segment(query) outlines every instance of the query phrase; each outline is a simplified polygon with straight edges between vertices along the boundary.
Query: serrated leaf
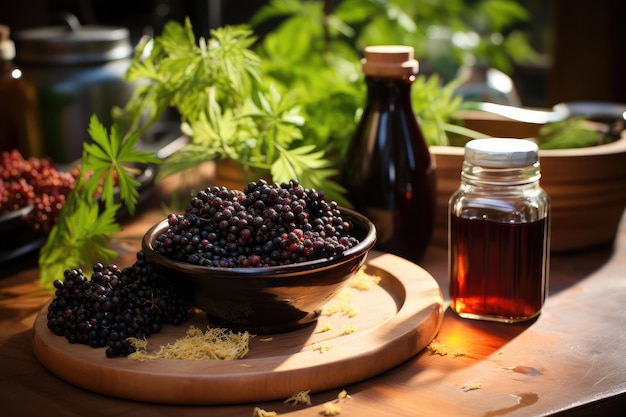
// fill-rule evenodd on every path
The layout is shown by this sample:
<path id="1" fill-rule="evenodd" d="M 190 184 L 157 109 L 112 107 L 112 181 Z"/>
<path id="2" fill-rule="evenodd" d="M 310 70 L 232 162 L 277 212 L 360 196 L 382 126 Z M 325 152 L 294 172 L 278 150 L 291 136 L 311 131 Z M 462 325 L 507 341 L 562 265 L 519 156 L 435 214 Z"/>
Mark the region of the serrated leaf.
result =
<path id="1" fill-rule="evenodd" d="M 140 151 L 134 148 L 138 142 L 138 133 L 135 132 L 124 139 L 117 124 L 111 127 L 110 135 L 94 114 L 90 120 L 89 131 L 95 144 L 84 144 L 83 169 L 87 172 L 92 172 L 91 177 L 86 181 L 85 188 L 89 196 L 93 196 L 102 183 L 101 200 L 107 205 L 115 204 L 115 179 L 117 179 L 117 186 L 122 203 L 127 207 L 130 213 L 134 213 L 138 194 L 136 187 L 140 185 L 132 172 L 124 165 L 131 163 L 157 163 L 161 162 L 152 153 Z"/>
<path id="2" fill-rule="evenodd" d="M 325 160 L 323 151 L 315 151 L 314 146 L 302 146 L 302 147 L 291 149 L 282 149 L 278 158 L 272 165 L 271 169 L 272 177 L 280 181 L 287 180 L 291 178 L 300 178 L 304 176 L 307 171 L 323 168 L 328 168 L 331 164 L 326 158 Z"/>
<path id="3" fill-rule="evenodd" d="M 271 0 L 268 5 L 262 7 L 254 14 L 250 20 L 250 24 L 254 26 L 275 18 L 294 14 L 302 9 L 302 2 L 297 0 Z"/>
<path id="4" fill-rule="evenodd" d="M 49 235 L 55 239 L 48 239 L 42 249 L 39 260 L 40 272 L 40 281 L 45 288 L 51 288 L 55 279 L 63 279 L 63 273 L 66 269 L 87 268 L 100 261 L 106 262 L 115 258 L 118 254 L 105 246 L 113 234 L 121 230 L 115 219 L 115 215 L 119 205 L 113 205 L 101 212 L 97 204 L 79 204 L 73 212 L 62 219 L 55 227 L 56 230 Z"/>
<path id="5" fill-rule="evenodd" d="M 578 148 L 592 146 L 598 144 L 602 137 L 601 133 L 589 129 L 585 127 L 584 120 L 580 118 L 571 118 L 563 121 L 547 123 L 539 129 L 537 140 L 540 149 L 559 149 Z"/>
<path id="6" fill-rule="evenodd" d="M 119 128 L 113 125 L 110 135 L 94 114 L 90 120 L 89 131 L 94 143 L 84 143 L 80 172 L 74 188 L 69 194 L 55 225 L 49 235 L 40 253 L 39 260 L 42 284 L 50 289 L 55 279 L 63 279 L 63 270 L 87 266 L 92 262 L 113 259 L 117 254 L 106 246 L 113 234 L 121 229 L 114 216 L 120 208 L 115 199 L 117 187 L 121 202 L 125 205 L 130 213 L 134 212 L 137 203 L 139 183 L 124 164 L 144 164 L 161 162 L 151 153 L 134 149 L 138 142 L 138 132 L 123 138 Z M 101 189 L 100 200 L 93 200 L 99 187 Z"/>
<path id="7" fill-rule="evenodd" d="M 213 160 L 220 155 L 203 146 L 194 144 L 187 144 L 184 148 L 172 155 L 160 169 L 158 175 L 158 179 L 165 178 L 177 173 L 190 169 L 192 169 L 208 161 Z"/>

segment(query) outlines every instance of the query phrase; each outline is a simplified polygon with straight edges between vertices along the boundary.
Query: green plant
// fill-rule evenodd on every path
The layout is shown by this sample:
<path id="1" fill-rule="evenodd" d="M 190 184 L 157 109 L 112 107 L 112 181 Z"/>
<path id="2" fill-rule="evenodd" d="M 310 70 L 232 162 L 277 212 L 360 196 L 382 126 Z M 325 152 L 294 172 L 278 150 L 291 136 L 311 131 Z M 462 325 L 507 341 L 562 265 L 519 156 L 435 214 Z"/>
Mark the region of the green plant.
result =
<path id="1" fill-rule="evenodd" d="M 184 25 L 170 21 L 162 35 L 139 46 L 127 75 L 129 81 L 139 80 L 143 82 L 123 109 L 114 109 L 114 122 L 109 135 L 96 119 L 92 119 L 89 132 L 95 144 L 85 143 L 80 177 L 40 253 L 39 260 L 42 284 L 50 289 L 54 280 L 63 277 L 63 270 L 79 267 L 86 268 L 97 262 L 107 262 L 117 255 L 106 246 L 113 234 L 120 230 L 114 216 L 122 204 L 133 214 L 137 199 L 136 181 L 131 177 L 132 163 L 160 163 L 152 154 L 136 151 L 137 140 L 168 108 L 173 107 L 181 114 L 182 130 L 192 138 L 191 143 L 168 159 L 160 172 L 161 178 L 215 159 L 231 159 L 240 164 L 244 170 L 255 170 L 255 175 L 270 174 L 277 182 L 296 177 L 308 187 L 326 190 L 329 199 L 341 196 L 342 188 L 329 178 L 336 173 L 322 148 L 304 140 L 301 128 L 304 121 L 297 106 L 297 96 L 272 81 L 263 82 L 259 58 L 250 48 L 255 39 L 250 28 L 226 26 L 213 31 L 210 39 L 196 39 L 188 19 Z M 116 175 L 119 185 L 121 201 L 115 201 L 112 177 Z M 93 196 L 98 183 L 103 177 L 104 181 L 101 198 L 94 201 Z M 87 172 L 94 172 L 88 180 L 82 180 Z"/>
<path id="2" fill-rule="evenodd" d="M 127 79 L 142 82 L 124 109 L 114 109 L 114 123 L 109 133 L 93 118 L 89 132 L 96 144 L 85 144 L 82 169 L 95 172 L 91 179 L 77 185 L 40 254 L 41 280 L 47 288 L 65 269 L 91 266 L 95 261 L 106 262 L 116 256 L 106 245 L 119 227 L 114 216 L 120 204 L 126 205 L 132 214 L 137 197 L 129 166 L 135 163 L 158 162 L 153 155 L 135 150 L 138 139 L 168 108 L 175 108 L 181 116 L 181 130 L 191 138 L 191 143 L 162 163 L 159 179 L 192 168 L 208 160 L 228 159 L 237 163 L 250 180 L 269 175 L 276 182 L 296 177 L 304 187 L 324 190 L 327 198 L 349 205 L 343 196 L 343 188 L 334 180 L 342 162 L 342 157 L 364 101 L 365 89 L 360 69 L 359 52 L 364 44 L 409 43 L 418 26 L 412 18 L 418 10 L 409 0 L 344 0 L 331 9 L 329 1 L 274 0 L 251 20 L 252 26 L 271 19 L 280 19 L 275 28 L 259 41 L 249 26 L 226 26 L 212 31 L 210 37 L 196 39 L 189 21 L 168 23 L 161 35 L 138 45 Z M 440 77 L 419 76 L 413 88 L 414 108 L 429 144 L 447 144 L 446 132 L 472 133 L 450 122 L 461 101 L 453 95 L 455 82 L 443 86 Z M 419 11 L 428 11 L 434 16 L 461 8 L 460 0 L 456 0 L 445 7 L 427 1 Z M 100 205 L 93 201 L 94 181 L 106 177 Z M 120 182 L 121 201 L 115 201 L 111 179 L 114 171 Z M 418 57 L 422 46 L 417 45 Z"/>
<path id="3" fill-rule="evenodd" d="M 340 197 L 342 189 L 328 179 L 335 174 L 321 147 L 303 134 L 304 120 L 300 112 L 300 101 L 298 95 L 266 77 L 259 56 L 250 48 L 255 40 L 252 30 L 246 27 L 227 26 L 213 31 L 210 39 L 196 39 L 188 19 L 184 26 L 174 22 L 168 23 L 160 36 L 138 47 L 137 54 L 127 75 L 128 81 L 149 80 L 149 83 L 139 89 L 121 114 L 137 128 L 140 124 L 142 114 L 146 108 L 151 109 L 152 120 L 157 119 L 168 107 L 174 107 L 181 114 L 182 131 L 191 138 L 191 143 L 167 160 L 162 168 L 161 176 L 168 176 L 212 159 L 229 159 L 235 161 L 247 172 L 251 170 L 258 176 L 269 175 L 278 182 L 295 176 L 308 187 L 323 188 L 333 197 Z"/>
<path id="4" fill-rule="evenodd" d="M 303 129 L 307 138 L 333 155 L 342 156 L 353 132 L 365 99 L 365 86 L 360 66 L 361 49 L 368 44 L 407 44 L 415 47 L 420 58 L 421 42 L 415 42 L 416 24 L 410 12 L 416 12 L 413 2 L 401 0 L 390 1 L 376 0 L 344 0 L 336 3 L 334 10 L 329 1 L 317 0 L 273 0 L 253 17 L 250 23 L 254 26 L 270 21 L 278 21 L 273 30 L 262 39 L 256 49 L 262 58 L 262 71 L 269 78 L 293 92 L 299 98 L 305 123 Z M 460 128 L 449 123 L 462 101 L 454 95 L 454 90 L 460 81 L 455 80 L 443 86 L 442 78 L 435 74 L 430 76 L 419 75 L 412 89 L 413 106 L 429 144 L 447 144 L 446 131 Z M 338 157 L 336 167 L 340 168 L 342 159 Z M 440 13 L 444 8 L 438 5 L 437 9 Z"/>
<path id="5" fill-rule="evenodd" d="M 138 195 L 137 188 L 138 182 L 132 175 L 132 166 L 136 163 L 159 163 L 159 160 L 149 153 L 138 151 L 136 147 L 139 137 L 138 131 L 124 136 L 118 126 L 113 126 L 110 132 L 92 115 L 89 128 L 89 133 L 94 142 L 84 144 L 81 164 L 74 188 L 67 197 L 66 202 L 39 255 L 40 280 L 45 288 L 51 288 L 54 280 L 63 278 L 64 271 L 71 268 L 93 266 L 96 262 L 113 259 L 118 255 L 108 247 L 109 240 L 120 228 L 115 216 L 119 208 L 124 205 L 130 213 L 134 213 Z M 119 190 L 119 199 L 116 198 L 116 189 Z"/>
<path id="6" fill-rule="evenodd" d="M 471 65 L 478 64 L 493 67 L 510 75 L 514 62 L 531 62 L 537 58 L 537 53 L 531 46 L 526 33 L 515 28 L 516 24 L 528 21 L 530 17 L 528 10 L 515 0 L 473 0 L 466 3 L 461 19 L 466 23 L 466 29 L 456 32 L 465 40 L 462 45 L 457 42 L 451 50 L 460 65 Z"/>
<path id="7" fill-rule="evenodd" d="M 133 125 L 137 127 L 146 108 L 151 108 L 152 121 L 168 107 L 175 107 L 181 115 L 182 129 L 191 139 L 191 143 L 164 163 L 160 175 L 167 176 L 211 159 L 230 159 L 255 176 L 270 176 L 275 182 L 297 177 L 304 186 L 324 190 L 328 198 L 349 206 L 343 195 L 343 188 L 333 180 L 342 165 L 342 158 L 364 102 L 365 89 L 360 68 L 360 54 L 354 43 L 358 34 L 343 18 L 350 16 L 341 2 L 335 11 L 324 1 L 275 0 L 261 10 L 250 22 L 255 26 L 270 19 L 281 19 L 272 30 L 258 43 L 248 27 L 225 27 L 212 31 L 211 38 L 195 40 L 189 21 L 183 26 L 171 21 L 160 36 L 138 47 L 137 54 L 128 74 L 129 81 L 150 80 L 149 84 L 141 88 L 121 114 L 130 114 Z M 448 122 L 461 102 L 453 94 L 455 83 L 442 87 L 438 76 L 419 78 L 414 89 L 415 109 L 430 143 L 447 144 L 445 130 L 460 128 L 450 126 Z"/>

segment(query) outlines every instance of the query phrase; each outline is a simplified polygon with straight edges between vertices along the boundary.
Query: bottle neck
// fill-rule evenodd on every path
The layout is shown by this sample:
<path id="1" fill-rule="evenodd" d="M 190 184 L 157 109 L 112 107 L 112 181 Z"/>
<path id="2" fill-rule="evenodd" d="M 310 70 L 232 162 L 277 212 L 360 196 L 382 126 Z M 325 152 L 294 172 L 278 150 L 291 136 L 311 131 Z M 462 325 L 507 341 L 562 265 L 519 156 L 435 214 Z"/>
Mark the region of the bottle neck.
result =
<path id="1" fill-rule="evenodd" d="M 541 175 L 539 162 L 529 166 L 519 167 L 496 167 L 498 168 L 480 166 L 464 161 L 461 174 L 461 180 L 464 185 L 471 185 L 481 187 L 494 187 L 527 186 L 531 187 L 538 186 Z"/>
<path id="2" fill-rule="evenodd" d="M 408 100 L 410 103 L 411 86 L 416 77 L 412 75 L 407 77 L 397 78 L 388 78 L 369 76 L 365 76 L 365 82 L 367 86 L 368 99 L 391 100 Z"/>

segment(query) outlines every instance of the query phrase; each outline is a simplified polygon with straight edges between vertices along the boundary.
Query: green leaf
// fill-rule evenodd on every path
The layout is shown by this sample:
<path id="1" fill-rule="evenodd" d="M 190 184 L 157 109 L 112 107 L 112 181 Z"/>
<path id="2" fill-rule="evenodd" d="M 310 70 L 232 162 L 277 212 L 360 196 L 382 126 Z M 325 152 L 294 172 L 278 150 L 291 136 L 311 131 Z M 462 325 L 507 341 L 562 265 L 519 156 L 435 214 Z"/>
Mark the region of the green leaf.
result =
<path id="1" fill-rule="evenodd" d="M 63 279 L 64 270 L 79 268 L 84 269 L 89 268 L 98 262 L 108 262 L 116 257 L 117 253 L 106 246 L 113 234 L 121 230 L 115 219 L 115 214 L 120 205 L 113 205 L 100 212 L 98 204 L 79 204 L 73 212 L 65 216 L 55 227 L 41 250 L 39 259 L 40 275 L 40 281 L 45 288 L 52 289 L 54 280 Z"/>
<path id="2" fill-rule="evenodd" d="M 176 173 L 182 172 L 196 167 L 208 161 L 213 160 L 220 155 L 216 152 L 204 146 L 193 143 L 187 145 L 182 149 L 171 156 L 168 159 L 161 167 L 158 173 L 158 179 L 160 180 L 168 177 Z"/>
<path id="3" fill-rule="evenodd" d="M 84 170 L 92 173 L 85 186 L 88 194 L 94 196 L 101 183 L 102 185 L 101 199 L 105 205 L 115 204 L 115 185 L 116 179 L 121 201 L 133 215 L 138 195 L 137 186 L 141 185 L 134 177 L 134 173 L 130 170 L 128 165 L 133 163 L 146 164 L 157 164 L 161 161 L 150 152 L 142 152 L 135 149 L 139 139 L 138 133 L 135 132 L 126 137 L 122 137 L 119 127 L 115 125 L 111 128 L 110 136 L 94 114 L 90 120 L 89 131 L 94 143 L 84 145 L 83 166 Z"/>
<path id="4" fill-rule="evenodd" d="M 537 138 L 539 149 L 562 149 L 586 147 L 597 145 L 602 138 L 601 133 L 588 129 L 585 125 L 585 121 L 580 118 L 571 118 L 563 121 L 548 123 L 541 127 Z"/>
<path id="5" fill-rule="evenodd" d="M 436 75 L 428 77 L 420 75 L 416 79 L 412 87 L 412 104 L 428 145 L 448 145 L 449 143 L 446 132 L 452 131 L 447 126 L 459 109 L 462 103 L 462 99 L 453 93 L 461 81 L 460 79 L 456 79 L 449 83 L 443 85 L 441 78 Z"/>
<path id="6" fill-rule="evenodd" d="M 345 0 L 338 3 L 335 12 L 339 19 L 353 25 L 366 21 L 373 16 L 379 11 L 379 5 L 375 4 L 376 2 L 369 0 Z"/>
<path id="7" fill-rule="evenodd" d="M 520 4 L 514 0 L 483 0 L 478 2 L 475 11 L 478 16 L 483 15 L 486 22 L 484 25 L 488 25 L 489 30 L 493 32 L 499 32 L 501 31 L 513 23 L 518 22 L 526 21 L 529 16 L 528 11 Z M 484 30 L 484 27 L 479 28 Z"/>
<path id="8" fill-rule="evenodd" d="M 324 153 L 320 151 L 315 151 L 313 146 L 304 146 L 299 148 L 289 149 L 282 149 L 279 158 L 272 164 L 271 171 L 272 179 L 278 182 L 283 181 L 287 181 L 292 178 L 297 178 L 302 185 L 307 188 L 314 188 L 324 192 L 327 199 L 336 201 L 345 206 L 349 206 L 344 196 L 345 189 L 331 179 L 338 174 L 337 170 L 329 168 L 331 164 L 329 160 L 324 158 Z"/>
<path id="9" fill-rule="evenodd" d="M 250 20 L 251 26 L 256 26 L 269 20 L 294 14 L 301 10 L 302 10 L 302 2 L 298 0 L 271 0 L 268 5 L 261 7 Z"/>
<path id="10" fill-rule="evenodd" d="M 107 262 L 118 255 L 106 246 L 115 232 L 122 230 L 114 217 L 121 206 L 115 199 L 116 180 L 121 202 L 133 213 L 137 203 L 138 192 L 136 188 L 139 184 L 130 170 L 131 164 L 155 164 L 161 161 L 151 153 L 137 150 L 138 136 L 137 132 L 123 138 L 117 125 L 112 127 L 110 135 L 94 114 L 90 120 L 89 131 L 94 143 L 84 143 L 80 172 L 73 190 L 68 195 L 57 221 L 40 252 L 39 259 L 41 283 L 47 288 L 51 288 L 55 279 L 63 279 L 63 272 L 67 269 L 91 267 L 95 262 Z M 100 199 L 94 199 L 96 191 L 101 188 Z"/>
<path id="11" fill-rule="evenodd" d="M 255 89 L 260 77 L 260 59 L 249 47 L 256 41 L 252 30 L 246 26 L 227 26 L 211 30 L 211 39 L 200 38 L 196 40 L 190 20 L 186 18 L 184 26 L 177 22 L 172 21 L 167 23 L 161 35 L 152 40 L 153 46 L 148 56 L 136 56 L 128 72 L 134 80 L 145 78 L 151 81 L 147 87 L 139 89 L 134 93 L 124 110 L 132 115 L 131 119 L 137 126 L 141 112 L 151 109 L 150 125 L 167 107 L 174 107 L 181 115 L 182 121 L 194 121 L 205 111 L 210 89 L 214 89 L 218 101 L 226 108 L 236 107 Z"/>

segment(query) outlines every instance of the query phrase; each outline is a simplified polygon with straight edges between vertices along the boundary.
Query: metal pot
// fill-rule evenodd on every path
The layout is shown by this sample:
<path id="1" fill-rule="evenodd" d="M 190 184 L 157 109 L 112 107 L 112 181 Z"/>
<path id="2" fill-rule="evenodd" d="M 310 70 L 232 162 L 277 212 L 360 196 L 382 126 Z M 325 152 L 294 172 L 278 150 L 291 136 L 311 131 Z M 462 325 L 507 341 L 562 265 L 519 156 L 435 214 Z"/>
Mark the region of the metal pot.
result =
<path id="1" fill-rule="evenodd" d="M 44 154 L 59 163 L 69 163 L 81 157 L 83 141 L 89 141 L 88 126 L 91 117 L 94 113 L 107 128 L 111 123 L 111 111 L 114 106 L 124 106 L 131 96 L 135 86 L 122 79 L 132 60 L 133 49 L 128 29 L 120 27 L 92 26 L 81 26 L 75 17 L 68 16 L 65 26 L 54 26 L 25 30 L 16 33 L 14 38 L 16 47 L 15 63 L 21 67 L 24 79 L 35 86 L 37 93 L 37 103 Z"/>

